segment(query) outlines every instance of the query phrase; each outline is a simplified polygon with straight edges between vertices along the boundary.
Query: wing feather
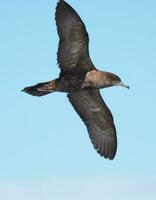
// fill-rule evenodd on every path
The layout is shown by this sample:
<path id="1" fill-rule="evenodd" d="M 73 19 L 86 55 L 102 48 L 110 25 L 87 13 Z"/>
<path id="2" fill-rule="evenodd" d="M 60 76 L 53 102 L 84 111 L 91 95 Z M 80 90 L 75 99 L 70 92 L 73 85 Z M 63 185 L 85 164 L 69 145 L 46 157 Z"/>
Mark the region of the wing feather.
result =
<path id="1" fill-rule="evenodd" d="M 57 3 L 55 18 L 56 18 L 56 22 L 59 38 L 60 38 L 58 51 L 57 55 L 58 63 L 62 73 L 77 73 L 82 72 L 80 73 L 85 73 L 93 69 L 94 69 L 94 67 L 89 55 L 88 45 L 89 41 L 88 34 L 86 30 L 85 26 L 83 22 L 75 10 L 68 4 L 64 1 L 61 1 Z"/>
<path id="2" fill-rule="evenodd" d="M 93 89 L 87 89 L 89 90 L 84 90 L 75 92 L 68 94 L 69 101 L 70 101 L 74 108 L 81 118 L 87 127 L 91 141 L 92 141 L 94 147 L 100 155 L 106 158 L 113 159 L 116 153 L 117 147 L 116 129 L 113 121 L 113 117 L 109 109 L 104 102 L 100 94 L 99 90 Z"/>

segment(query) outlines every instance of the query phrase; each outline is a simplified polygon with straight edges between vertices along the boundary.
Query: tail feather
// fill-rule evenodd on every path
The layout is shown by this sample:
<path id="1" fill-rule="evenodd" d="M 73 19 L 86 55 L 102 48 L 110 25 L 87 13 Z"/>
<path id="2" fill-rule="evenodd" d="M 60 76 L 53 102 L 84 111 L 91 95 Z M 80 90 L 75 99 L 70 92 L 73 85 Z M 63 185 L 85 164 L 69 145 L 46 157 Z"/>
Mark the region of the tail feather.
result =
<path id="1" fill-rule="evenodd" d="M 35 85 L 24 88 L 22 91 L 23 92 L 27 93 L 34 96 L 38 96 L 38 97 L 46 95 L 51 93 L 55 91 L 55 80 L 51 81 L 42 83 L 39 83 Z"/>

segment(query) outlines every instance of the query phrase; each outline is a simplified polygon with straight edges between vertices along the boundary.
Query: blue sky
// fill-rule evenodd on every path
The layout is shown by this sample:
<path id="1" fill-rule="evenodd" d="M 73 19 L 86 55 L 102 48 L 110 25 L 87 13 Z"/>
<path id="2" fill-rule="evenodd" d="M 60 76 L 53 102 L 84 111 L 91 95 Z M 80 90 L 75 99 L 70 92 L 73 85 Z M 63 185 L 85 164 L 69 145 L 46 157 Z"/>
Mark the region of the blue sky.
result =
<path id="1" fill-rule="evenodd" d="M 110 71 L 119 75 L 126 84 L 130 85 L 131 89 L 127 90 L 123 88 L 116 87 L 103 90 L 101 92 L 114 117 L 118 135 L 118 151 L 114 161 L 105 160 L 98 155 L 92 146 L 85 127 L 69 103 L 65 94 L 56 93 L 40 98 L 36 98 L 19 92 L 24 87 L 56 78 L 59 74 L 59 70 L 56 64 L 56 56 L 58 41 L 54 17 L 56 0 L 34 1 L 26 0 L 4 1 L 0 0 L 0 22 L 1 26 L 0 37 L 0 71 L 1 77 L 0 81 L 1 99 L 0 132 L 0 198 L 4 200 L 33 199 L 33 200 L 46 199 L 69 200 L 75 198 L 83 200 L 87 198 L 91 200 L 106 194 L 108 200 L 137 199 L 155 199 L 156 195 L 155 189 L 156 185 L 156 161 L 155 157 L 156 147 L 155 143 L 156 139 L 155 129 L 156 97 L 155 87 L 156 83 L 156 14 L 155 10 L 156 4 L 155 0 L 143 1 L 125 0 L 111 1 L 99 0 L 90 2 L 89 0 L 67 0 L 80 15 L 85 23 L 90 36 L 90 53 L 95 66 L 101 70 Z"/>

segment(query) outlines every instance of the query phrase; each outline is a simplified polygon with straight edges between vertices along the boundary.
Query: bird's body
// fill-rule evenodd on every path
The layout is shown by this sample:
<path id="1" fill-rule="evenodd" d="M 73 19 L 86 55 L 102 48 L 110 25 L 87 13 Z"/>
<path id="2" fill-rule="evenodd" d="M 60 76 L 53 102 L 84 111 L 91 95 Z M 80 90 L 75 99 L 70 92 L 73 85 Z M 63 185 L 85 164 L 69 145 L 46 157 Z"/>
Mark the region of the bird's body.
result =
<path id="1" fill-rule="evenodd" d="M 56 9 L 56 22 L 59 38 L 60 38 L 58 51 L 57 56 L 58 62 L 61 72 L 58 78 L 54 80 L 47 82 L 24 88 L 24 92 L 28 93 L 34 96 L 42 96 L 56 91 L 61 92 L 66 92 L 69 100 L 72 105 L 86 125 L 89 133 L 90 138 L 95 148 L 100 155 L 106 158 L 113 159 L 116 153 L 117 145 L 116 131 L 112 115 L 110 111 L 104 102 L 100 94 L 99 89 L 112 86 L 119 85 L 129 87 L 124 85 L 120 78 L 114 74 L 107 72 L 97 70 L 91 60 L 89 53 L 89 38 L 84 24 L 79 16 L 73 8 L 68 4 L 62 0 L 58 2 Z"/>

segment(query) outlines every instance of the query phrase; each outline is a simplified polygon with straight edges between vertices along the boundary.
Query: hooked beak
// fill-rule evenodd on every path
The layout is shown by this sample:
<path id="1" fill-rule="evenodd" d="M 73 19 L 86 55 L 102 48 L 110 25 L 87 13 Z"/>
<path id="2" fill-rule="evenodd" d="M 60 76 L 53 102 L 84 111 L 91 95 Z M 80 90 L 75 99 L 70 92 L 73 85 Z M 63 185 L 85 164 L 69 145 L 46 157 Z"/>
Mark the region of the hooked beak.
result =
<path id="1" fill-rule="evenodd" d="M 124 87 L 128 89 L 129 89 L 131 88 L 127 85 L 126 85 L 122 82 L 120 82 L 119 85 Z"/>

